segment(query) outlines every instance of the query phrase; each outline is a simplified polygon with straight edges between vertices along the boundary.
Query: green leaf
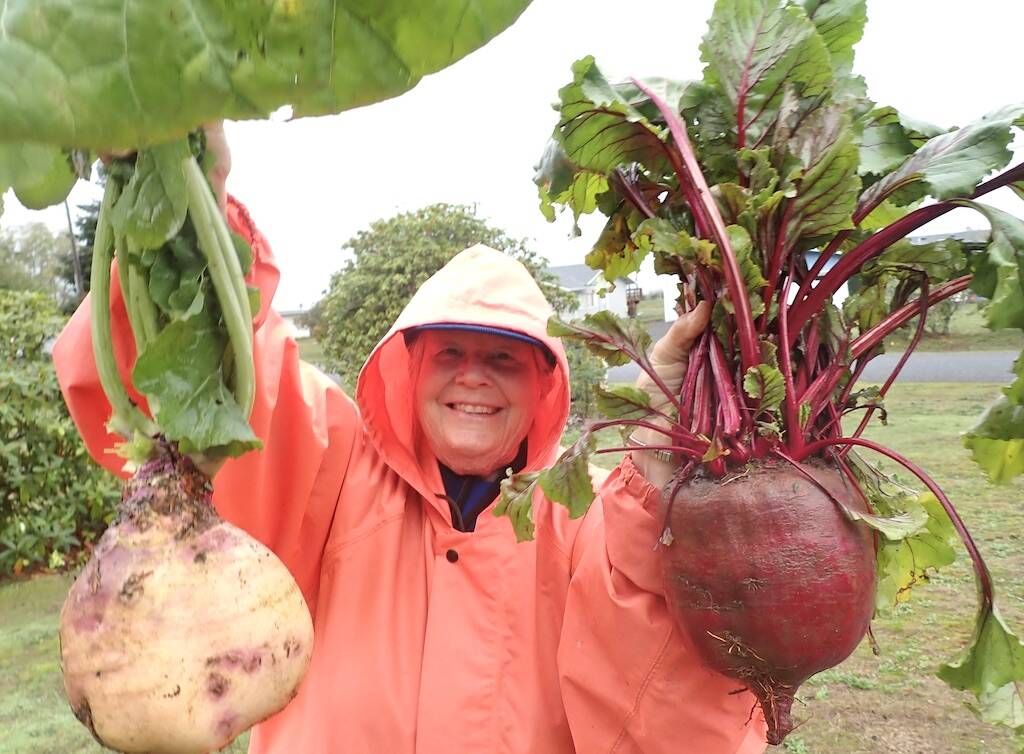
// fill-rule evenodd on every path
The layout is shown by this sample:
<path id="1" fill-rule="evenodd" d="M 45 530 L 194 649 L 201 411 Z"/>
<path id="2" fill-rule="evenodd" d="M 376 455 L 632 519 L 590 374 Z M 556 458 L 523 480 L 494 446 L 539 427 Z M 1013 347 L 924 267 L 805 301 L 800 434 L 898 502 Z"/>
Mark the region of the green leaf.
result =
<path id="1" fill-rule="evenodd" d="M 1004 395 L 987 408 L 976 424 L 964 436 L 964 445 L 971 450 L 974 459 L 985 471 L 992 483 L 1005 484 L 1024 472 L 1024 406 L 1014 400 L 1020 391 L 1021 377 L 1013 385 L 1004 389 Z"/>
<path id="2" fill-rule="evenodd" d="M 969 647 L 958 661 L 940 666 L 938 676 L 955 689 L 972 691 L 977 699 L 977 705 L 970 705 L 985 722 L 1005 725 L 1014 728 L 1024 728 L 1024 644 L 1008 627 L 993 604 L 990 612 L 981 614 Z"/>
<path id="3" fill-rule="evenodd" d="M 177 441 L 182 453 L 212 452 L 235 456 L 262 446 L 226 385 L 222 370 L 226 339 L 222 331 L 205 312 L 186 320 L 173 322 L 163 329 L 137 360 L 132 377 L 134 385 L 146 395 L 160 428 L 170 440 Z"/>
<path id="4" fill-rule="evenodd" d="M 927 583 L 934 572 L 953 563 L 957 557 L 954 546 L 958 540 L 956 532 L 941 505 L 930 492 L 915 498 L 909 494 L 880 496 L 867 491 L 873 505 L 880 514 L 894 518 L 909 516 L 911 521 L 918 521 L 923 510 L 927 518 L 924 528 L 898 539 L 891 539 L 887 536 L 880 541 L 877 553 L 878 583 L 876 593 L 876 608 L 881 610 L 909 600 L 911 588 L 919 584 Z"/>
<path id="5" fill-rule="evenodd" d="M 892 201 L 887 199 L 876 207 L 864 218 L 860 222 L 858 227 L 865 231 L 876 231 L 888 226 L 905 216 L 918 207 L 916 202 L 908 206 L 898 206 Z"/>
<path id="6" fill-rule="evenodd" d="M 530 472 L 511 475 L 501 481 L 499 497 L 493 509 L 493 516 L 509 516 L 518 543 L 534 540 L 535 530 L 533 511 L 533 498 L 541 472 Z"/>
<path id="7" fill-rule="evenodd" d="M 659 266 L 674 272 L 689 265 L 697 264 L 707 267 L 721 267 L 721 261 L 713 242 L 693 237 L 685 229 L 677 228 L 670 220 L 659 218 L 650 218 L 640 223 L 632 237 L 633 242 L 640 250 L 653 251 L 660 256 Z"/>
<path id="8" fill-rule="evenodd" d="M 888 541 L 898 541 L 917 534 L 925 528 L 929 519 L 928 513 L 923 507 L 913 508 L 905 512 L 889 516 L 881 516 L 851 509 L 843 506 L 843 510 L 847 517 L 854 521 L 861 521 L 870 527 L 882 533 Z"/>
<path id="9" fill-rule="evenodd" d="M 171 239 L 181 230 L 187 216 L 188 202 L 184 171 L 185 161 L 192 157 L 187 140 L 179 140 L 140 151 L 133 174 L 113 210 L 112 221 L 118 234 L 126 237 L 132 249 L 156 249 Z"/>
<path id="10" fill-rule="evenodd" d="M 0 145 L 0 190 L 8 185 L 12 187 L 20 203 L 28 209 L 39 210 L 62 202 L 66 199 L 78 178 L 68 154 L 60 148 L 38 145 Z"/>
<path id="11" fill-rule="evenodd" d="M 880 255 L 863 266 L 860 274 L 865 284 L 873 284 L 882 278 L 893 279 L 902 279 L 913 276 L 914 271 L 924 273 L 932 283 L 943 282 L 966 272 L 966 262 L 961 243 L 953 239 L 944 239 L 933 243 L 917 244 L 905 241 L 894 244 Z"/>
<path id="12" fill-rule="evenodd" d="M 560 144 L 553 139 L 548 144 L 539 163 L 535 167 L 534 181 L 538 188 L 541 211 L 549 222 L 553 222 L 556 216 L 555 205 L 567 206 L 571 208 L 574 218 L 574 235 L 580 235 L 578 221 L 580 216 L 592 213 L 598 206 L 598 197 L 608 191 L 608 181 L 604 174 L 578 169 L 569 160 Z"/>
<path id="13" fill-rule="evenodd" d="M 743 382 L 744 390 L 749 397 L 759 402 L 755 413 L 770 412 L 778 411 L 785 396 L 785 387 L 783 375 L 778 369 L 767 364 L 761 364 L 747 370 Z"/>
<path id="14" fill-rule="evenodd" d="M 858 172 L 859 153 L 853 137 L 849 118 L 839 106 L 815 110 L 789 140 L 789 150 L 800 162 L 804 169 L 797 183 L 796 196 L 793 200 L 792 238 L 830 235 L 853 226 L 851 218 L 862 185 Z"/>
<path id="15" fill-rule="evenodd" d="M 707 85 L 724 93 L 733 108 L 730 114 L 731 129 L 735 129 L 741 119 L 746 143 L 753 143 L 773 124 L 787 89 L 795 90 L 800 96 L 811 97 L 821 94 L 833 83 L 831 60 L 824 42 L 802 8 L 792 5 L 783 5 L 774 0 L 717 0 L 702 47 L 702 60 L 707 63 L 703 78 Z M 741 114 L 738 107 L 742 101 L 744 106 Z"/>
<path id="16" fill-rule="evenodd" d="M 596 448 L 596 438 L 590 431 L 585 431 L 577 441 L 566 451 L 552 467 L 541 472 L 537 482 L 548 499 L 566 506 L 569 511 L 569 517 L 574 519 L 583 516 L 588 510 L 595 496 L 590 475 L 589 462 L 590 453 Z"/>
<path id="17" fill-rule="evenodd" d="M 974 260 L 975 277 L 979 278 L 990 301 L 985 313 L 988 327 L 992 330 L 1006 328 L 1024 328 L 1024 221 L 996 208 L 970 201 L 958 201 L 961 205 L 970 207 L 984 214 L 991 226 L 991 236 L 984 257 Z"/>
<path id="18" fill-rule="evenodd" d="M 847 72 L 852 68 L 854 57 L 853 47 L 862 38 L 867 19 L 866 0 L 803 0 L 803 4 L 808 16 L 816 27 L 829 53 L 835 72 Z"/>
<path id="19" fill-rule="evenodd" d="M 907 157 L 915 152 L 917 148 L 900 121 L 899 113 L 893 107 L 879 107 L 869 113 L 865 118 L 863 134 L 860 147 L 860 174 L 886 175 L 900 165 Z"/>
<path id="20" fill-rule="evenodd" d="M 898 168 L 870 187 L 860 198 L 858 209 L 871 207 L 899 191 L 898 200 L 904 203 L 929 195 L 939 200 L 970 195 L 987 174 L 1006 165 L 1011 156 L 1008 146 L 1013 137 L 1011 127 L 1024 111 L 1024 105 L 1016 105 L 1003 108 L 961 128 L 930 139 Z"/>
<path id="21" fill-rule="evenodd" d="M 650 250 L 636 245 L 632 241 L 633 230 L 642 217 L 627 205 L 623 204 L 610 215 L 603 230 L 591 251 L 586 255 L 585 262 L 594 269 L 602 271 L 604 279 L 613 286 L 618 282 L 639 271 L 641 265 Z"/>
<path id="22" fill-rule="evenodd" d="M 642 419 L 652 415 L 651 396 L 646 391 L 627 385 L 614 385 L 606 388 L 597 384 L 594 389 L 598 409 L 602 415 L 612 419 Z"/>
<path id="23" fill-rule="evenodd" d="M 632 354 L 645 358 L 651 342 L 650 336 L 643 324 L 637 320 L 621 318 L 605 310 L 588 315 L 578 322 L 564 322 L 555 315 L 548 320 L 548 334 L 552 336 L 572 339 L 584 343 L 591 352 L 605 360 L 611 366 L 619 366 L 629 362 Z"/>
<path id="24" fill-rule="evenodd" d="M 618 168 L 640 163 L 659 175 L 671 170 L 661 128 L 654 125 L 638 107 L 652 109 L 646 95 L 642 95 L 634 84 L 611 85 L 597 67 L 592 56 L 588 56 L 572 64 L 573 81 L 560 90 L 560 118 L 553 135 L 555 145 L 549 145 L 536 168 L 534 180 L 540 191 L 542 210 L 550 221 L 554 215 L 553 204 L 571 207 L 575 219 L 596 209 L 598 196 L 608 190 L 610 175 Z M 665 94 L 667 89 L 678 100 L 682 85 L 660 80 L 660 87 Z"/>
<path id="25" fill-rule="evenodd" d="M 8 0 L 4 4 L 4 30 L 0 38 L 0 141 L 34 141 L 104 150 L 150 145 L 181 137 L 199 124 L 219 119 L 263 118 L 284 105 L 292 105 L 296 116 L 332 114 L 396 96 L 415 86 L 421 78 L 464 57 L 509 26 L 528 5 L 528 0 L 382 0 L 357 6 L 328 0 L 229 3 L 224 0 L 149 0 L 131 3 Z"/>

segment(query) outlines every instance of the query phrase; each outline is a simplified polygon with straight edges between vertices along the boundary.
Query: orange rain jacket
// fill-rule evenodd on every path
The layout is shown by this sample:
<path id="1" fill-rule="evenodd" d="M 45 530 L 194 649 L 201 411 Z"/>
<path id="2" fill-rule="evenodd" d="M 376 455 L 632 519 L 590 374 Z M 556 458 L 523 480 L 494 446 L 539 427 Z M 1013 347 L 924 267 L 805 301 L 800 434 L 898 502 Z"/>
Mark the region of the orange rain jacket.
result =
<path id="1" fill-rule="evenodd" d="M 295 576 L 314 618 L 315 644 L 311 667 L 293 703 L 254 729 L 249 751 L 270 754 L 466 754 L 727 753 L 764 751 L 764 724 L 750 693 L 732 694 L 740 684 L 706 670 L 668 616 L 653 548 L 660 531 L 654 512 L 659 494 L 627 459 L 611 474 L 587 516 L 570 521 L 565 508 L 540 498 L 535 501 L 536 540 L 517 545 L 508 519 L 483 513 L 473 533 L 454 530 L 437 462 L 418 438 L 411 399 L 415 374 L 400 331 L 416 325 L 452 321 L 512 328 L 545 342 L 557 359 L 556 384 L 528 434 L 528 471 L 552 462 L 568 412 L 568 369 L 561 343 L 546 334 L 547 303 L 523 266 L 481 246 L 463 252 L 422 287 L 362 368 L 355 403 L 319 371 L 302 362 L 282 319 L 269 306 L 279 276 L 268 245 L 240 204 L 231 200 L 228 221 L 254 245 L 255 263 L 250 278 L 263 291 L 255 341 L 257 392 L 251 423 L 266 447 L 226 464 L 216 477 L 214 502 L 222 515 L 272 548 Z M 108 452 L 117 440 L 103 428 L 111 410 L 99 386 L 90 343 L 87 304 L 71 320 L 53 350 L 64 396 L 95 460 L 119 473 L 120 460 Z M 135 354 L 115 275 L 112 307 L 115 348 L 126 385 Z"/>

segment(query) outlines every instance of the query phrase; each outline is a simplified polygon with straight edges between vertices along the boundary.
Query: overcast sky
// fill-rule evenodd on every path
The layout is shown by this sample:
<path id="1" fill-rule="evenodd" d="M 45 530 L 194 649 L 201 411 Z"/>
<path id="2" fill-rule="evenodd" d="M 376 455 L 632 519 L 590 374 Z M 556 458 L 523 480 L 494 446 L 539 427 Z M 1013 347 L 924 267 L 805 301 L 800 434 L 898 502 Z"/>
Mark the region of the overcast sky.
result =
<path id="1" fill-rule="evenodd" d="M 288 122 L 228 123 L 227 130 L 235 165 L 227 187 L 246 204 L 273 247 L 284 276 L 274 303 L 278 309 L 309 308 L 318 298 L 344 260 L 341 245 L 371 221 L 436 202 L 477 204 L 480 215 L 514 236 L 525 237 L 553 264 L 580 263 L 599 229 L 600 221 L 583 224 L 584 237 L 571 241 L 568 217 L 548 225 L 538 210 L 532 171 L 557 117 L 551 107 L 575 59 L 591 53 L 609 78 L 656 75 L 682 79 L 700 77 L 699 44 L 713 0 L 535 0 L 516 24 L 485 47 L 394 100 L 336 116 Z M 866 77 L 871 97 L 913 116 L 944 126 L 963 124 L 1001 105 L 1024 100 L 1024 80 L 1019 73 L 1019 30 L 1024 27 L 1024 6 L 1016 0 L 868 0 L 869 22 L 857 56 L 857 71 Z M 66 225 L 62 206 L 38 214 L 21 209 L 9 193 L 2 226 L 41 220 L 57 229 Z M 983 221 L 960 209 L 927 227 L 932 232 L 983 227 Z M 94 186 L 80 182 L 71 199 L 79 203 L 99 194 Z M 1018 199 L 1002 197 L 992 202 L 1021 214 Z"/>

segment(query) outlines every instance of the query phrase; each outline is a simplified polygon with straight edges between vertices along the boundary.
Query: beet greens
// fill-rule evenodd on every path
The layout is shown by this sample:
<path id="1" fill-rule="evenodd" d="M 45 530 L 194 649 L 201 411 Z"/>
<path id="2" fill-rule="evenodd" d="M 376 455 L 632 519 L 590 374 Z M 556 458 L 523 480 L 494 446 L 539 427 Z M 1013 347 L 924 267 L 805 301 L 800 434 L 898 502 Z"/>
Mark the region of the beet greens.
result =
<path id="1" fill-rule="evenodd" d="M 961 659 L 942 666 L 939 675 L 955 688 L 974 692 L 979 713 L 988 721 L 1024 729 L 1024 646 L 998 616 L 989 572 L 949 499 L 915 463 L 861 436 L 873 416 L 884 415 L 884 396 L 921 337 L 928 308 L 968 289 L 987 299 L 990 328 L 1024 328 L 1024 221 L 978 201 L 1003 186 L 1024 194 L 1024 164 L 1007 169 L 1014 130 L 1024 127 L 1024 103 L 1003 108 L 952 131 L 919 122 L 867 98 L 864 80 L 852 73 L 853 49 L 866 24 L 866 0 L 717 0 L 701 49 L 705 69 L 701 81 L 608 81 L 590 56 L 574 63 L 572 81 L 560 90 L 559 121 L 536 172 L 543 212 L 552 220 L 557 208 L 569 208 L 575 217 L 598 211 L 609 219 L 585 260 L 612 284 L 653 255 L 656 271 L 679 277 L 679 310 L 688 312 L 701 300 L 712 304 L 711 324 L 692 349 L 681 392 L 668 391 L 650 366 L 648 336 L 641 324 L 602 311 L 577 322 L 550 321 L 549 333 L 581 341 L 613 366 L 633 359 L 667 395 L 669 410 L 655 412 L 645 391 L 620 386 L 598 390 L 598 407 L 610 420 L 594 423 L 550 470 L 507 480 L 497 513 L 511 516 L 519 539 L 533 537 L 531 502 L 537 487 L 579 517 L 595 497 L 587 473 L 588 457 L 597 451 L 592 431 L 609 426 L 657 428 L 665 438 L 660 446 L 682 458 L 675 482 L 740 474 L 751 464 L 780 462 L 801 470 L 811 460 L 825 459 L 868 498 L 871 512 L 856 511 L 833 498 L 850 520 L 860 521 L 877 532 L 877 608 L 907 599 L 910 588 L 953 560 L 952 542 L 959 536 L 973 561 L 981 599 L 974 636 Z M 1015 364 L 1017 379 L 967 434 L 964 442 L 994 482 L 1005 482 L 1024 471 L 1024 357 Z M 956 242 L 911 243 L 906 237 L 926 223 L 957 207 L 972 207 L 991 224 L 991 237 L 985 252 L 967 255 Z M 917 319 L 915 336 L 891 376 L 879 387 L 861 388 L 857 379 L 891 333 Z M 880 453 L 909 471 L 928 491 L 922 494 L 899 485 L 856 452 Z M 831 297 L 852 280 L 859 285 L 838 308 Z M 672 545 L 668 523 L 661 544 Z"/>

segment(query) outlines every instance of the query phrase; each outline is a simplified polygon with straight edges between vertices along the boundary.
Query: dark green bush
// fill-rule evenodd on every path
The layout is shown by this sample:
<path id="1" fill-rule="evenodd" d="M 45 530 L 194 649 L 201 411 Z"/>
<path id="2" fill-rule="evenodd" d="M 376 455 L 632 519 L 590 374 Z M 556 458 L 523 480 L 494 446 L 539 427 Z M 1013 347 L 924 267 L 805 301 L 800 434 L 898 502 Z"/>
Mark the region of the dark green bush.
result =
<path id="1" fill-rule="evenodd" d="M 7 575 L 32 566 L 64 567 L 71 556 L 99 535 L 113 516 L 119 485 L 115 479 L 92 462 L 63 402 L 46 346 L 62 325 L 53 301 L 42 294 L 0 290 L 0 575 Z"/>

